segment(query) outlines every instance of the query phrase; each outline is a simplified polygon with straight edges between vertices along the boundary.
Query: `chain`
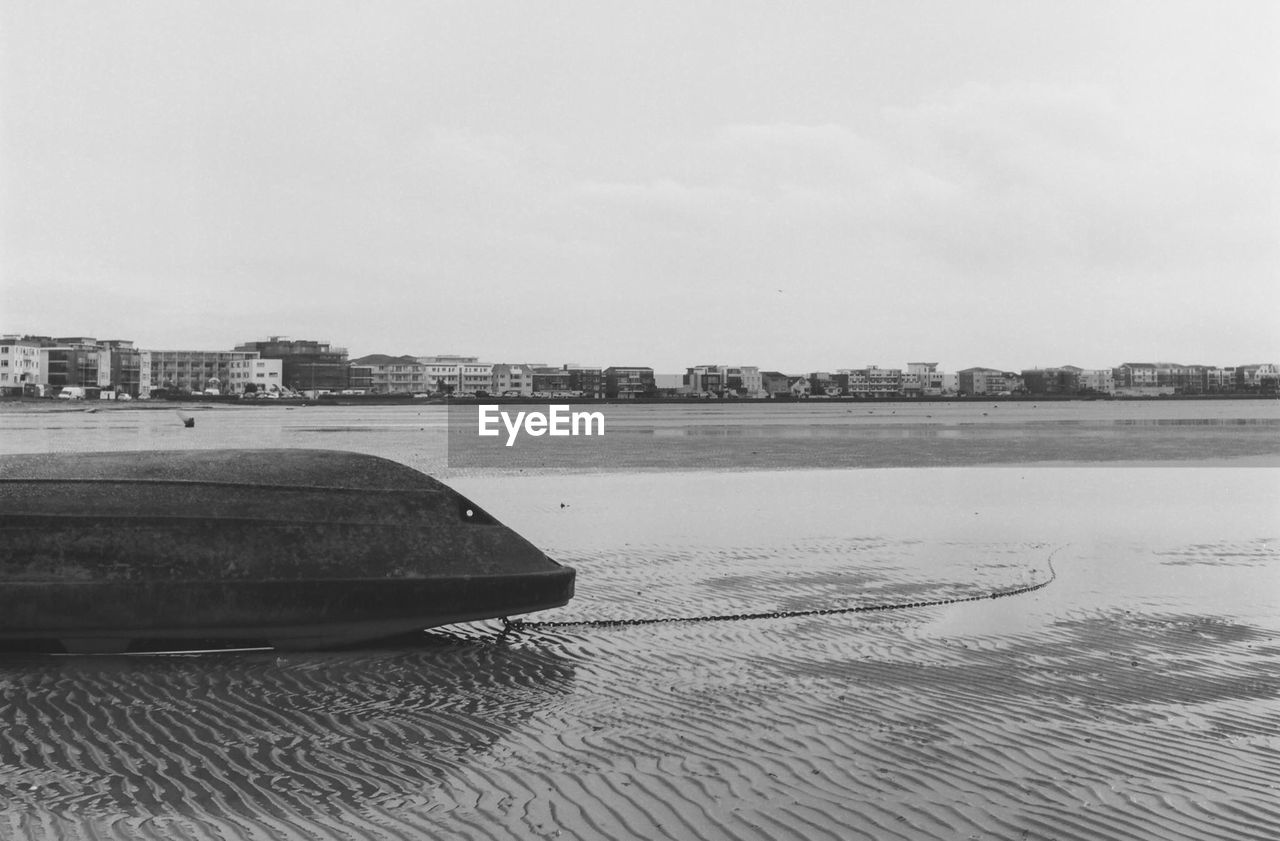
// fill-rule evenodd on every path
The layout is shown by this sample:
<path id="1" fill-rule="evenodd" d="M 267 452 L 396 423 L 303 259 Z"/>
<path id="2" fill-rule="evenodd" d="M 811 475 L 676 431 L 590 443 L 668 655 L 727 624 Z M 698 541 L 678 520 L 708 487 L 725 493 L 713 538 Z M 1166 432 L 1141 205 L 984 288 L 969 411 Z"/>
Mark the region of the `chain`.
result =
<path id="1" fill-rule="evenodd" d="M 1049 572 L 1049 578 L 1035 584 L 970 596 L 911 602 L 878 603 L 868 605 L 728 614 L 620 619 L 537 621 L 513 620 L 503 616 L 504 632 L 531 629 L 574 627 L 615 627 L 678 623 L 700 623 L 795 618 L 914 609 L 1019 596 L 1043 589 L 1056 580 L 1053 558 L 1062 547 L 1052 551 L 1046 561 Z"/>

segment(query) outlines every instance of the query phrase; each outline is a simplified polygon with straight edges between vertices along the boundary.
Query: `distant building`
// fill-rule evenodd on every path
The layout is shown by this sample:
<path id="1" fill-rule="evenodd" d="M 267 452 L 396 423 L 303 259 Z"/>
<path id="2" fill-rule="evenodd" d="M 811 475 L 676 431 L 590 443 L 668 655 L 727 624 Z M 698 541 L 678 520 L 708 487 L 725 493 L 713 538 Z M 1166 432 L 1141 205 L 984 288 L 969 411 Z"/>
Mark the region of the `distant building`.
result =
<path id="1" fill-rule="evenodd" d="M 1280 367 L 1273 363 L 1263 363 L 1259 364 L 1250 364 L 1236 367 L 1236 388 L 1241 391 L 1267 393 L 1276 394 L 1280 385 Z"/>
<path id="2" fill-rule="evenodd" d="M 633 399 L 653 396 L 656 392 L 655 374 L 652 368 L 639 366 L 610 366 L 604 370 L 605 397 L 612 399 Z"/>
<path id="3" fill-rule="evenodd" d="M 603 369 L 597 367 L 580 365 L 573 363 L 568 363 L 563 366 L 569 376 L 569 390 L 579 397 L 586 399 L 599 399 L 605 396 L 605 378 Z"/>
<path id="4" fill-rule="evenodd" d="M 226 351 L 180 350 L 141 350 L 139 359 L 140 396 L 149 397 L 158 391 L 169 393 L 201 393 L 211 389 L 218 392 L 230 391 L 232 362 L 259 358 L 255 351 Z"/>
<path id="5" fill-rule="evenodd" d="M 13 335 L 0 336 L 0 396 L 20 396 L 26 393 L 39 394 L 45 380 L 41 366 L 40 344 L 32 338 Z"/>
<path id="6" fill-rule="evenodd" d="M 492 364 L 480 362 L 476 356 L 437 355 L 418 357 L 418 361 L 424 366 L 424 373 L 428 391 L 451 393 L 462 395 L 493 394 Z"/>
<path id="7" fill-rule="evenodd" d="M 497 396 L 530 396 L 534 390 L 533 376 L 534 372 L 533 366 L 528 364 L 516 364 L 500 363 L 492 365 L 492 382 L 493 394 Z"/>
<path id="8" fill-rule="evenodd" d="M 842 384 L 828 372 L 811 372 L 808 376 L 810 386 L 809 397 L 821 396 L 832 397 L 842 396 Z"/>
<path id="9" fill-rule="evenodd" d="M 1227 367 L 1182 364 L 1167 362 L 1142 363 L 1128 362 L 1112 369 L 1116 393 L 1132 395 L 1161 394 L 1209 394 L 1257 391 L 1264 388 L 1264 380 L 1276 380 L 1275 364 L 1262 364 Z"/>
<path id="10" fill-rule="evenodd" d="M 721 396 L 726 388 L 725 378 L 720 365 L 699 365 L 686 369 L 683 381 L 684 388 L 691 396 Z"/>
<path id="11" fill-rule="evenodd" d="M 243 394 L 247 391 L 271 394 L 279 394 L 285 391 L 283 384 L 283 362 L 279 359 L 262 359 L 254 357 L 231 360 L 228 367 L 229 379 L 226 393 L 235 394 Z"/>
<path id="12" fill-rule="evenodd" d="M 1111 369 L 1086 369 L 1079 372 L 1078 381 L 1080 393 L 1092 393 L 1110 395 L 1115 394 L 1115 386 L 1113 373 Z"/>
<path id="13" fill-rule="evenodd" d="M 762 389 L 766 397 L 771 397 L 790 394 L 791 378 L 781 372 L 773 371 L 765 371 L 761 373 Z"/>
<path id="14" fill-rule="evenodd" d="M 904 393 L 910 396 L 914 393 L 926 396 L 937 396 L 947 393 L 947 374 L 938 370 L 938 362 L 909 362 L 904 377 Z"/>
<path id="15" fill-rule="evenodd" d="M 903 395 L 903 372 L 899 369 L 887 369 L 876 366 L 868 366 L 861 369 L 840 369 L 838 373 L 842 390 L 847 395 L 866 398 L 889 398 Z"/>
<path id="16" fill-rule="evenodd" d="M 1081 375 L 1083 370 L 1075 366 L 1068 365 L 1059 367 L 1027 369 L 1020 372 L 1026 393 L 1037 395 L 1075 395 L 1081 391 Z"/>
<path id="17" fill-rule="evenodd" d="M 683 379 L 683 375 L 679 374 L 661 374 L 655 373 L 654 379 L 657 396 L 662 397 L 678 397 L 683 393 L 684 387 L 682 384 Z"/>
<path id="18" fill-rule="evenodd" d="M 28 336 L 6 336 L 0 339 L 0 393 L 9 394 L 55 395 L 63 388 L 81 388 L 99 390 L 114 397 L 118 393 L 138 397 L 140 387 L 140 353 L 129 340 L 100 340 L 90 337 Z"/>
<path id="19" fill-rule="evenodd" d="M 284 385 L 292 390 L 313 394 L 324 392 L 337 392 L 348 388 L 350 373 L 346 348 L 331 346 L 328 342 L 309 340 L 289 340 L 284 337 L 273 336 L 264 341 L 247 342 L 236 346 L 235 351 L 243 353 L 255 353 L 259 359 L 281 359 Z"/>
<path id="20" fill-rule="evenodd" d="M 371 354 L 350 361 L 348 389 L 377 394 L 413 394 L 427 391 L 426 366 L 410 355 L 392 356 L 384 354 Z"/>
<path id="21" fill-rule="evenodd" d="M 720 371 L 723 377 L 726 392 L 738 397 L 755 399 L 766 396 L 763 386 L 762 377 L 758 367 L 752 366 L 721 366 Z"/>
<path id="22" fill-rule="evenodd" d="M 1156 366 L 1151 363 L 1139 363 L 1127 362 L 1113 369 L 1113 379 L 1117 388 L 1126 389 L 1153 387 L 1157 386 Z"/>
<path id="23" fill-rule="evenodd" d="M 994 369 L 975 367 L 960 371 L 958 378 L 958 393 L 968 395 L 993 395 L 1015 392 L 1023 388 L 1022 377 L 1018 374 Z"/>
<path id="24" fill-rule="evenodd" d="M 533 394 L 537 396 L 558 396 L 568 395 L 571 390 L 569 373 L 566 369 L 547 366 L 534 367 L 533 380 Z"/>
<path id="25" fill-rule="evenodd" d="M 99 385 L 118 394 L 127 394 L 131 397 L 139 397 L 141 392 L 141 352 L 132 341 L 111 339 L 99 342 Z"/>

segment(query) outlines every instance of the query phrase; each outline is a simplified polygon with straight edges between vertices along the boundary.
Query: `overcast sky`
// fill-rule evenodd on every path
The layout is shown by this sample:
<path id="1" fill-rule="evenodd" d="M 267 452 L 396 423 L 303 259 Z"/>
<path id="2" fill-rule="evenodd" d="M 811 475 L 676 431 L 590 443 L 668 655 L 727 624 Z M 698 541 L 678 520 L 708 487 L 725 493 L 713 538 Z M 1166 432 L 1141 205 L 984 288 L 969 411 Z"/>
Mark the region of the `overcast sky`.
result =
<path id="1" fill-rule="evenodd" d="M 1280 360 L 1280 2 L 1207 2 L 653 2 L 72 2 L 4 0 L 0 15 L 0 332 L 130 338 L 145 348 L 223 348 L 272 335 L 329 340 L 357 354 L 469 353 L 489 361 L 651 365 L 663 373 L 710 361 L 798 372 L 935 360 L 946 369 L 1071 364 L 1092 367 L 1156 360 L 1225 365 Z"/>

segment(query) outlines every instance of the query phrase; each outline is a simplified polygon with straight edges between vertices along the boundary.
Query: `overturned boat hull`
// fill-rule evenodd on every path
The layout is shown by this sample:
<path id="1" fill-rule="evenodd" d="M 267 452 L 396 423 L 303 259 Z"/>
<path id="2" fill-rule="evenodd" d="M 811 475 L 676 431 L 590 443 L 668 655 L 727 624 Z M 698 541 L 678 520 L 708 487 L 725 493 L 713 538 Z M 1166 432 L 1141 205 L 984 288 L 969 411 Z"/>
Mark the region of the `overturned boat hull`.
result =
<path id="1" fill-rule="evenodd" d="M 135 641 L 264 643 L 285 648 L 315 648 L 356 643 L 443 624 L 523 614 L 566 604 L 573 594 L 574 570 L 560 565 L 446 485 L 404 465 L 364 454 L 317 450 L 218 450 L 135 453 L 79 453 L 0 457 L 0 640 L 12 643 L 57 640 L 67 651 L 122 651 Z"/>

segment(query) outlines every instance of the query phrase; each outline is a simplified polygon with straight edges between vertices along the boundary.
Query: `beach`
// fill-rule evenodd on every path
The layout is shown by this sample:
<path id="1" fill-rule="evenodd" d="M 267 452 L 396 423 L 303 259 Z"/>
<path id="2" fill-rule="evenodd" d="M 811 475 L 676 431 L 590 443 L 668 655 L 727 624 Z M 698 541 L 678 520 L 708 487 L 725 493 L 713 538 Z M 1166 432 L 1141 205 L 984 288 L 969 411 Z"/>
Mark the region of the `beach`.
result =
<path id="1" fill-rule="evenodd" d="M 1280 835 L 1280 518 L 1280 403 L 1271 400 L 1122 403 L 609 407 L 604 438 L 482 458 L 456 449 L 444 407 L 231 407 L 0 412 L 0 450 L 7 452 L 304 447 L 358 450 L 394 459 L 440 477 L 579 574 L 574 601 L 510 627 L 496 621 L 453 626 L 351 651 L 75 656 L 6 655 L 0 663 L 0 838 L 928 839 L 1269 839 Z"/>

